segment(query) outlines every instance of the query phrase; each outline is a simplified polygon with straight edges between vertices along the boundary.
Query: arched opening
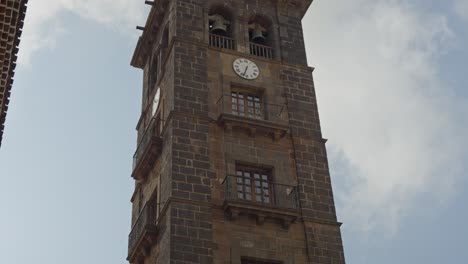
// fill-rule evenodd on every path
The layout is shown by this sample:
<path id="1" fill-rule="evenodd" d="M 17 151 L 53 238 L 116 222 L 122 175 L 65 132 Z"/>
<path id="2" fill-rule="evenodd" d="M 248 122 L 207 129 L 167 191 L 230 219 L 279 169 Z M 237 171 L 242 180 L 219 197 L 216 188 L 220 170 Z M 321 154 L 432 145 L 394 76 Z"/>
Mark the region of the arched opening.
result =
<path id="1" fill-rule="evenodd" d="M 214 47 L 234 50 L 233 25 L 233 18 L 232 14 L 229 9 L 224 6 L 220 5 L 214 5 L 209 9 L 208 16 L 208 26 L 210 45 Z"/>
<path id="2" fill-rule="evenodd" d="M 151 96 L 156 85 L 158 79 L 159 71 L 159 66 L 158 68 L 159 62 L 159 55 L 158 53 L 154 53 L 151 58 L 149 66 L 148 75 L 149 75 L 148 80 L 148 91 L 147 96 Z"/>
<path id="3" fill-rule="evenodd" d="M 264 16 L 256 15 L 250 19 L 248 24 L 250 47 L 250 53 L 253 55 L 270 59 L 274 58 L 273 57 L 273 44 L 274 40 L 273 36 L 272 23 L 270 19 Z"/>
<path id="4" fill-rule="evenodd" d="M 168 52 L 169 42 L 169 25 L 166 25 L 165 30 L 164 28 L 163 34 L 162 36 L 160 45 L 161 49 L 161 59 L 164 60 L 165 60 L 166 56 Z"/>

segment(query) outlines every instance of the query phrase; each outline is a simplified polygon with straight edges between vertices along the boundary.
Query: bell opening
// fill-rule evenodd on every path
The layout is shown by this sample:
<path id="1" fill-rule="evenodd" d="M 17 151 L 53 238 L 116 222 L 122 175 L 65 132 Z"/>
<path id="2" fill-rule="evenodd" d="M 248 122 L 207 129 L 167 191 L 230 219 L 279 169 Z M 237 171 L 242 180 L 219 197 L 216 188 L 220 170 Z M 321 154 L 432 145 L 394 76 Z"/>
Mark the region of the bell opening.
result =
<path id="1" fill-rule="evenodd" d="M 260 31 L 254 30 L 253 29 L 250 33 L 250 37 L 251 41 L 252 42 L 256 44 L 263 45 L 267 45 L 266 37 L 264 33 Z"/>
<path id="2" fill-rule="evenodd" d="M 229 29 L 230 21 L 225 19 L 223 16 L 219 15 L 212 15 L 211 17 L 210 15 L 209 26 L 209 32 L 212 34 L 227 37 L 229 37 Z"/>
<path id="3" fill-rule="evenodd" d="M 215 28 L 210 26 L 210 33 L 216 35 L 221 36 L 228 37 L 229 35 L 227 31 L 227 28 Z"/>
<path id="4" fill-rule="evenodd" d="M 267 26 L 264 26 L 259 23 L 255 22 L 251 22 L 249 25 L 249 37 L 251 42 L 255 44 L 267 46 L 269 46 L 268 35 L 268 31 Z"/>

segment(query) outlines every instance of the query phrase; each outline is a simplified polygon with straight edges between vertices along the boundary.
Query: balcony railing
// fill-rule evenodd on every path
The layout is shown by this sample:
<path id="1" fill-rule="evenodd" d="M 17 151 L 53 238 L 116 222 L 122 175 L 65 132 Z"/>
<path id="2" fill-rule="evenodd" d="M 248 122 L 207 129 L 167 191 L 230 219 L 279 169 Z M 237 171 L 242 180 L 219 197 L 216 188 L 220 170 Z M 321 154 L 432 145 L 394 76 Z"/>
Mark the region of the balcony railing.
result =
<path id="1" fill-rule="evenodd" d="M 261 45 L 254 43 L 250 43 L 250 54 L 256 56 L 265 58 L 269 59 L 273 59 L 274 55 L 273 50 L 274 49 L 268 46 Z"/>
<path id="2" fill-rule="evenodd" d="M 129 235 L 128 250 L 128 260 L 136 259 L 138 252 L 141 252 L 140 247 L 151 247 L 151 245 L 155 239 L 157 234 L 157 224 L 158 210 L 157 202 L 150 200 L 145 205 L 133 226 L 131 231 Z"/>
<path id="3" fill-rule="evenodd" d="M 288 120 L 288 112 L 285 105 L 273 104 L 264 102 L 263 98 L 252 95 L 244 94 L 224 94 L 217 100 L 218 110 L 220 114 L 227 114 L 239 117 L 240 118 L 250 119 L 256 121 L 262 120 L 267 121 L 284 124 L 287 124 Z"/>
<path id="4" fill-rule="evenodd" d="M 230 202 L 236 202 L 269 208 L 288 209 L 296 210 L 299 208 L 297 187 L 288 185 L 274 183 L 272 182 L 263 182 L 259 180 L 237 176 L 227 176 L 224 181 L 225 201 Z M 252 186 L 250 190 L 247 189 Z"/>
<path id="5" fill-rule="evenodd" d="M 209 42 L 210 46 L 218 48 L 233 50 L 235 49 L 234 39 L 231 38 L 218 35 L 210 34 L 209 37 Z"/>
<path id="6" fill-rule="evenodd" d="M 236 127 L 245 129 L 249 131 L 250 135 L 254 136 L 257 132 L 269 135 L 271 135 L 275 141 L 285 136 L 289 128 L 288 123 L 288 112 L 285 105 L 271 104 L 263 102 L 261 97 L 252 96 L 245 94 L 234 93 L 221 96 L 217 101 L 218 115 L 218 123 L 228 129 Z"/>
<path id="7" fill-rule="evenodd" d="M 160 135 L 162 123 L 160 118 L 157 116 L 152 118 L 146 130 L 139 143 L 136 151 L 133 157 L 133 170 L 132 177 L 138 180 L 144 178 L 146 173 L 150 168 L 152 163 L 157 157 L 160 153 L 162 146 L 162 139 Z"/>

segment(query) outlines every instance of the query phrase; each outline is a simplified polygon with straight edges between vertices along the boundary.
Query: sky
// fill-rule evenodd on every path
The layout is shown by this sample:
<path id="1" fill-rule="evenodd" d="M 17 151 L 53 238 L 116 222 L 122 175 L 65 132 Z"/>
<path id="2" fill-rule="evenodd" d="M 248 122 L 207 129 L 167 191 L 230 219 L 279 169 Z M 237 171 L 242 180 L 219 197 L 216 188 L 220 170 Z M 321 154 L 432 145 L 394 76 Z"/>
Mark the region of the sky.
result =
<path id="1" fill-rule="evenodd" d="M 464 263 L 468 257 L 467 202 L 468 198 L 466 170 L 468 166 L 468 92 L 466 85 L 468 50 L 468 0 L 357 0 L 353 1 L 315 0 L 303 21 L 309 65 L 315 67 L 314 76 L 323 132 L 326 138 L 338 217 L 343 224 L 342 233 L 347 263 L 356 264 L 417 264 Z M 142 72 L 129 64 L 139 33 L 134 26 L 144 24 L 149 7 L 141 1 L 115 0 L 30 0 L 20 49 L 19 58 L 0 156 L 0 254 L 4 263 L 24 264 L 28 263 L 67 264 L 98 263 L 126 263 L 127 239 L 130 228 L 130 199 L 133 189 L 133 181 L 130 176 L 136 137 L 135 129 L 140 109 Z"/>

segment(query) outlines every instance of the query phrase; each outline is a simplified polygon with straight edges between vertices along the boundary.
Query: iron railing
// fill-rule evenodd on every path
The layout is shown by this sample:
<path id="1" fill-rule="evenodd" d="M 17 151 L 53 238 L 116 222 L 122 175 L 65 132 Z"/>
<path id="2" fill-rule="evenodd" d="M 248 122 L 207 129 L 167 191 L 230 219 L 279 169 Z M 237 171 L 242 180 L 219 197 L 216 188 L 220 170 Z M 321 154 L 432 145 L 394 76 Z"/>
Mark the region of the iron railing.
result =
<path id="1" fill-rule="evenodd" d="M 152 92 L 150 99 L 146 103 L 145 109 L 143 111 L 138 122 L 138 128 L 137 126 L 138 134 L 138 145 L 139 145 L 145 135 L 146 131 L 147 133 L 148 124 L 150 124 L 152 119 L 155 117 L 157 112 L 160 112 L 160 89 L 158 86 L 155 91 Z"/>
<path id="2" fill-rule="evenodd" d="M 147 231 L 150 232 L 155 230 L 157 224 L 158 210 L 158 205 L 156 201 L 151 200 L 146 203 L 137 219 L 134 224 L 129 235 L 128 249 L 129 255 L 134 251 L 135 247 L 142 236 L 144 236 Z"/>
<path id="3" fill-rule="evenodd" d="M 134 171 L 146 151 L 148 150 L 148 148 L 154 140 L 156 138 L 160 139 L 162 121 L 158 114 L 156 116 L 152 118 L 149 124 L 146 129 L 146 130 L 139 143 L 136 151 L 133 157 L 133 169 Z"/>
<path id="4" fill-rule="evenodd" d="M 265 58 L 269 59 L 273 59 L 274 56 L 273 49 L 272 47 L 267 46 L 254 43 L 250 43 L 250 54 L 256 56 Z"/>
<path id="5" fill-rule="evenodd" d="M 274 208 L 293 209 L 298 209 L 299 207 L 297 187 L 288 185 L 280 184 L 272 182 L 267 182 L 257 179 L 228 175 L 224 180 L 225 201 L 230 201 L 251 204 Z M 246 186 L 250 186 L 251 187 L 250 191 L 247 191 Z"/>
<path id="6" fill-rule="evenodd" d="M 239 98 L 239 94 L 231 95 L 233 94 L 224 94 L 217 100 L 218 110 L 219 114 L 227 114 L 253 120 L 263 120 L 272 122 L 280 124 L 287 124 L 288 120 L 288 112 L 285 105 L 273 104 L 268 103 L 264 102 L 263 98 L 248 95 L 249 94 L 243 94 L 244 98 Z M 240 103 L 240 100 L 243 100 L 243 103 Z M 259 102 L 255 99 L 259 98 Z M 253 97 L 250 100 L 249 97 Z"/>
<path id="7" fill-rule="evenodd" d="M 209 34 L 209 42 L 210 46 L 218 48 L 233 50 L 235 49 L 235 44 L 234 39 L 227 37 L 222 36 L 213 34 Z"/>

